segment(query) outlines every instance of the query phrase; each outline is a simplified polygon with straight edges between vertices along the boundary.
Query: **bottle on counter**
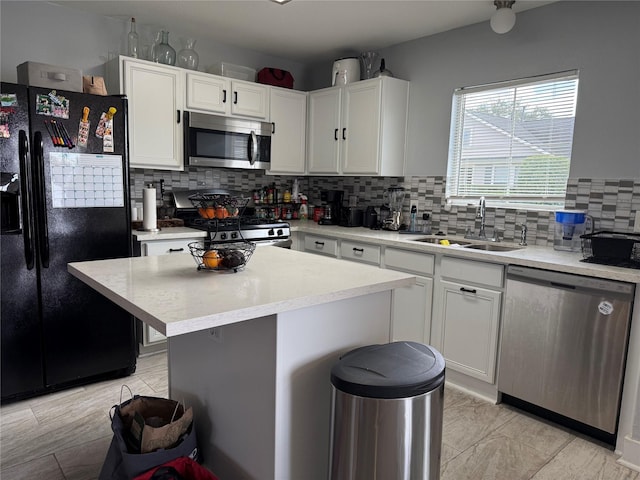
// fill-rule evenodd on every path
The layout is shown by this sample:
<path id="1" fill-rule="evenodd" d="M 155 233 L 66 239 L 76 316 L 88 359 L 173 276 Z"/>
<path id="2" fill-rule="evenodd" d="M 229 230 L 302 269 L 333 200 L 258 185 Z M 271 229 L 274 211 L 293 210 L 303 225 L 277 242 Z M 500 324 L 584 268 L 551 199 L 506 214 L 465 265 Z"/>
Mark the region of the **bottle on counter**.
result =
<path id="1" fill-rule="evenodd" d="M 130 31 L 128 34 L 128 56 L 135 58 L 139 58 L 139 39 L 138 35 L 136 31 L 136 22 L 135 17 L 131 17 L 131 26 Z"/>
<path id="2" fill-rule="evenodd" d="M 416 205 L 412 205 L 411 207 L 410 214 L 410 222 L 409 231 L 414 232 L 416 231 L 416 225 L 417 209 Z"/>
<path id="3" fill-rule="evenodd" d="M 301 203 L 299 211 L 299 216 L 301 220 L 307 220 L 308 218 L 308 214 L 307 197 L 304 195 L 300 195 L 300 199 Z"/>
<path id="4" fill-rule="evenodd" d="M 298 198 L 300 197 L 299 190 L 299 186 L 298 179 L 296 178 L 293 183 L 291 195 L 292 199 L 290 200 L 295 203 L 298 203 L 300 199 Z"/>
<path id="5" fill-rule="evenodd" d="M 288 189 L 284 191 L 283 198 L 283 202 L 286 203 L 291 203 L 292 199 L 292 196 L 289 190 Z"/>

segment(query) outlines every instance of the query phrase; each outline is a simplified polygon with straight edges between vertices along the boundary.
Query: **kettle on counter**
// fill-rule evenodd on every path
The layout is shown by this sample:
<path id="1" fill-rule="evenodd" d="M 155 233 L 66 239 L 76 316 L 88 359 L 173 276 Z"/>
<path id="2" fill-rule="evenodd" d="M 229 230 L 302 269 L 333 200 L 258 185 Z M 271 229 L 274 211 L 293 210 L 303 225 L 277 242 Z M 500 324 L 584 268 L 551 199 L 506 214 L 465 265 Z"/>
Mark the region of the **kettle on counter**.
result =
<path id="1" fill-rule="evenodd" d="M 387 76 L 385 77 L 393 77 L 393 73 L 390 70 L 386 69 L 385 63 L 385 59 L 383 58 L 382 57 L 380 65 L 380 69 L 375 72 L 374 74 L 374 78 Z"/>

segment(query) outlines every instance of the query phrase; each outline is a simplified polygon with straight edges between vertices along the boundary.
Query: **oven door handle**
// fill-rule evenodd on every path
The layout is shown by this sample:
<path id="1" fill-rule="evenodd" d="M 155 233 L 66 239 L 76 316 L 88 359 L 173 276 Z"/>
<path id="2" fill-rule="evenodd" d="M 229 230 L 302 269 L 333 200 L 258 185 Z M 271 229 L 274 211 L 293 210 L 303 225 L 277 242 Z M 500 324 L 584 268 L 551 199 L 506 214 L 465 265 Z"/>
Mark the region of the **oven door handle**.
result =
<path id="1" fill-rule="evenodd" d="M 251 131 L 249 142 L 250 157 L 249 160 L 251 165 L 254 165 L 256 160 L 258 156 L 258 142 L 257 137 L 255 131 Z"/>

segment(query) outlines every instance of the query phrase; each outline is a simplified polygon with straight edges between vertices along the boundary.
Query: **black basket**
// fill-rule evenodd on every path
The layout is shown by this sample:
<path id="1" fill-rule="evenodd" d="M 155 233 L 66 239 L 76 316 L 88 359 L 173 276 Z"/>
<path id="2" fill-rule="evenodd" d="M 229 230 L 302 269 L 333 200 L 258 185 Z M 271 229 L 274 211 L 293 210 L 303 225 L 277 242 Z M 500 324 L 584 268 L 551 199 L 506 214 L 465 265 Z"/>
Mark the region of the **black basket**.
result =
<path id="1" fill-rule="evenodd" d="M 198 212 L 202 218 L 209 219 L 222 219 L 232 217 L 238 217 L 242 215 L 246 206 L 251 198 L 234 195 L 224 194 L 216 194 L 198 193 L 188 197 L 194 207 L 198 209 Z"/>
<path id="2" fill-rule="evenodd" d="M 582 251 L 585 259 L 591 258 L 600 260 L 604 262 L 629 262 L 633 263 L 640 262 L 640 234 L 623 233 L 610 231 L 601 231 L 593 233 L 581 235 L 582 243 Z"/>
<path id="3" fill-rule="evenodd" d="M 255 244 L 248 241 L 242 241 L 236 242 L 212 244 L 208 249 L 202 242 L 193 242 L 188 244 L 191 254 L 197 265 L 198 270 L 219 271 L 217 272 L 230 271 L 237 272 L 245 267 L 252 255 L 255 249 Z"/>

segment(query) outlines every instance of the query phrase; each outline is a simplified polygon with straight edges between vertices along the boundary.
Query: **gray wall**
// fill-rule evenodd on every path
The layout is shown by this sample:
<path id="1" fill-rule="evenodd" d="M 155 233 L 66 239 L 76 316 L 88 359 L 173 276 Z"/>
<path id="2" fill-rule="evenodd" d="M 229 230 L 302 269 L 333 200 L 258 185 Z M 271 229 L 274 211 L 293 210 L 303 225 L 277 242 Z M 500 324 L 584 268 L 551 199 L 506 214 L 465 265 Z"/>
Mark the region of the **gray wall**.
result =
<path id="1" fill-rule="evenodd" d="M 640 178 L 640 28 L 640 2 L 586 1 L 564 1 L 518 14 L 515 29 L 504 35 L 495 34 L 485 22 L 401 44 L 380 52 L 386 61 L 386 66 L 398 77 L 412 81 L 408 138 L 407 175 L 422 176 L 445 176 L 446 171 L 452 94 L 455 88 L 507 80 L 573 69 L 580 70 L 579 94 L 571 172 L 572 178 Z M 327 87 L 330 64 L 313 65 L 316 80 L 311 88 Z"/>
<path id="2" fill-rule="evenodd" d="M 407 176 L 445 176 L 446 170 L 452 93 L 455 88 L 577 68 L 581 71 L 571 178 L 615 179 L 640 178 L 640 6 L 640 2 L 586 1 L 563 1 L 518 14 L 515 28 L 506 35 L 494 34 L 486 22 L 401 44 L 380 52 L 395 75 L 411 81 L 411 96 L 408 138 Z M 41 2 L 12 2 L 3 0 L 0 4 L 1 22 L 1 77 L 3 81 L 15 81 L 15 65 L 27 60 L 76 67 L 90 74 L 103 75 L 102 65 L 111 52 L 122 52 L 128 26 L 126 22 L 108 19 Z M 262 55 L 231 46 L 200 41 L 196 46 L 201 58 L 201 71 L 221 59 L 257 68 L 267 65 L 288 69 L 295 75 L 297 89 L 314 89 L 329 86 L 331 63 L 308 66 Z M 173 48 L 180 49 L 180 32 L 171 32 Z M 142 38 L 151 37 L 151 29 L 140 26 Z"/>
<path id="3" fill-rule="evenodd" d="M 16 66 L 26 61 L 32 61 L 81 69 L 83 73 L 104 76 L 104 64 L 111 55 L 126 53 L 126 36 L 129 29 L 129 22 L 104 17 L 38 1 L 9 1 L 1 0 L 0 5 L 1 29 L 0 46 L 1 81 L 16 82 Z M 295 79 L 295 88 L 300 89 L 305 88 L 304 65 L 281 58 L 273 57 L 228 45 L 197 39 L 195 49 L 200 59 L 198 70 L 205 71 L 216 62 L 223 61 L 259 69 L 265 66 L 276 67 L 291 71 Z M 141 44 L 151 44 L 155 33 L 160 27 L 140 24 L 138 30 Z M 181 50 L 186 33 L 170 31 L 170 44 L 177 51 Z"/>

